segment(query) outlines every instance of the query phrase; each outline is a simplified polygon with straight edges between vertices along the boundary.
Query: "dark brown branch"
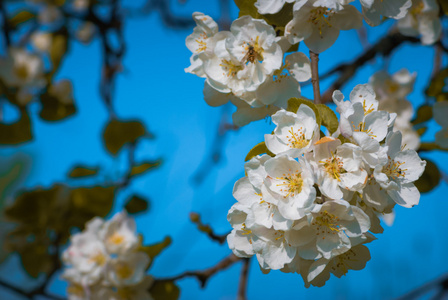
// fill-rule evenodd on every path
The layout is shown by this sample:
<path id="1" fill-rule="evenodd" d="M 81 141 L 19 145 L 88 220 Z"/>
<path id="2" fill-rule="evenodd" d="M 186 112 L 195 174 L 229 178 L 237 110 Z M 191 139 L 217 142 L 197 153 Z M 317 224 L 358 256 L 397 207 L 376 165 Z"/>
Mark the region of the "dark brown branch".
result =
<path id="1" fill-rule="evenodd" d="M 193 212 L 191 213 L 190 214 L 190 220 L 198 226 L 199 231 L 206 233 L 210 239 L 219 243 L 219 244 L 223 244 L 226 240 L 228 233 L 223 235 L 219 235 L 215 234 L 212 228 L 208 225 L 202 223 L 201 219 L 199 214 Z"/>
<path id="2" fill-rule="evenodd" d="M 419 297 L 425 294 L 430 292 L 435 289 L 439 288 L 446 293 L 447 291 L 448 293 L 448 274 L 445 274 L 439 278 L 424 285 L 398 298 L 395 300 L 416 299 L 420 299 Z"/>
<path id="3" fill-rule="evenodd" d="M 5 40 L 6 48 L 8 48 L 11 42 L 9 32 L 10 34 L 10 29 L 8 21 L 7 13 L 5 8 L 4 5 L 3 1 L 0 0 L 0 13 L 2 16 L 3 22 L 3 26 L 2 26 L 4 38 Z"/>
<path id="4" fill-rule="evenodd" d="M 319 54 L 315 53 L 314 52 L 310 50 L 311 66 L 312 77 L 311 81 L 313 86 L 314 98 L 314 103 L 316 104 L 320 104 L 321 102 L 320 89 L 319 83 L 318 64 L 319 58 Z"/>
<path id="5" fill-rule="evenodd" d="M 177 276 L 168 278 L 158 279 L 160 281 L 175 281 L 189 277 L 196 277 L 200 283 L 202 289 L 204 288 L 209 278 L 211 278 L 214 274 L 225 269 L 242 259 L 232 254 L 231 254 L 219 262 L 219 263 L 212 267 L 201 271 L 187 271 Z"/>
<path id="6" fill-rule="evenodd" d="M 251 258 L 245 258 L 243 261 L 243 265 L 241 273 L 238 291 L 237 298 L 237 300 L 246 300 L 246 294 L 248 278 L 248 275 L 250 263 Z"/>
<path id="7" fill-rule="evenodd" d="M 331 86 L 322 96 L 322 103 L 331 102 L 333 92 L 340 89 L 356 74 L 357 70 L 373 59 L 378 55 L 386 57 L 390 55 L 394 49 L 398 48 L 402 44 L 406 42 L 419 43 L 420 39 L 413 37 L 404 36 L 399 33 L 393 32 L 395 33 L 390 33 L 381 39 L 358 57 L 351 63 L 344 63 L 334 68 L 322 76 L 321 79 L 325 79 L 334 74 L 339 73 L 338 77 Z"/>

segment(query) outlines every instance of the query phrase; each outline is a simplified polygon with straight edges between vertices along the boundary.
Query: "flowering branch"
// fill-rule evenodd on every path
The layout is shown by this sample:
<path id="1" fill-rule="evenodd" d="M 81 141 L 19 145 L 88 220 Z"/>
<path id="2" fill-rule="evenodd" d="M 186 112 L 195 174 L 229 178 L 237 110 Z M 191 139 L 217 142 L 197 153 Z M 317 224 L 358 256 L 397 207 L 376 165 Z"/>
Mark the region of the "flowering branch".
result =
<path id="1" fill-rule="evenodd" d="M 202 288 L 204 288 L 209 278 L 218 272 L 222 270 L 226 269 L 235 263 L 242 259 L 232 254 L 231 254 L 219 262 L 219 263 L 212 267 L 201 271 L 187 271 L 177 276 L 168 278 L 158 279 L 160 281 L 174 281 L 182 279 L 188 277 L 196 277 L 200 283 Z"/>

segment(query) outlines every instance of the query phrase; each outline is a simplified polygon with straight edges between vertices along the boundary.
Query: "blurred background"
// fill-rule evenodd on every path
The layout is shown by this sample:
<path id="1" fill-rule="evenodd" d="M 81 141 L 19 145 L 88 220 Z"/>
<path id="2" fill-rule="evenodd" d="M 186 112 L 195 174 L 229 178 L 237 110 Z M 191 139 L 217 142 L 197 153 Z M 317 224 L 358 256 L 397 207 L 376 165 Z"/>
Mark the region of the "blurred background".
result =
<path id="1" fill-rule="evenodd" d="M 225 27 L 238 17 L 238 9 L 232 0 L 144 1 L 97 1 L 96 8 L 82 8 L 85 1 L 6 1 L 1 2 L 1 73 L 7 72 L 8 46 L 20 47 L 43 59 L 44 72 L 41 85 L 45 91 L 38 97 L 34 88 L 5 88 L 5 78 L 0 87 L 3 95 L 0 99 L 1 124 L 0 129 L 0 204 L 3 211 L 1 229 L 0 282 L 0 299 L 25 299 L 30 298 L 11 289 L 8 284 L 30 292 L 48 280 L 45 290 L 62 298 L 66 297 L 66 283 L 60 279 L 60 269 L 56 261 L 70 234 L 76 232 L 94 215 L 110 216 L 126 207 L 136 212 L 137 229 L 144 237 L 145 243 L 158 243 L 169 235 L 173 242 L 156 259 L 149 272 L 156 278 L 173 276 L 188 270 L 201 270 L 212 266 L 231 253 L 227 246 L 211 240 L 190 221 L 190 211 L 200 214 L 202 222 L 211 226 L 216 234 L 226 234 L 232 229 L 226 219 L 227 212 L 233 203 L 232 190 L 235 181 L 244 176 L 244 158 L 250 149 L 275 127 L 268 118 L 237 129 L 232 124 L 231 115 L 235 108 L 229 104 L 218 108 L 208 106 L 202 98 L 203 79 L 184 72 L 191 54 L 185 46 L 185 39 L 193 30 L 192 12 L 199 11 L 211 16 Z M 305 288 L 301 276 L 274 271 L 263 276 L 255 259 L 250 264 L 247 299 L 289 298 L 296 299 L 393 299 L 440 277 L 448 271 L 447 215 L 448 209 L 446 175 L 448 154 L 440 151 L 419 153 L 438 165 L 442 177 L 433 179 L 435 188 L 422 195 L 419 205 L 411 209 L 397 207 L 395 223 L 369 245 L 371 259 L 364 270 L 350 272 L 341 279 L 332 277 L 323 288 Z M 417 73 L 415 88 L 408 98 L 416 108 L 427 101 L 424 93 L 433 72 L 435 48 L 416 44 L 403 44 L 386 58 L 379 56 L 361 68 L 341 90 L 347 96 L 356 84 L 366 83 L 374 72 L 385 69 L 393 73 L 403 68 Z M 334 45 L 320 56 L 320 73 L 325 73 L 341 63 L 350 62 L 387 33 L 393 23 L 386 22 L 380 26 L 357 31 L 343 31 Z M 203 290 L 195 278 L 187 278 L 177 281 L 181 299 L 235 299 L 242 263 L 237 263 L 213 276 Z M 421 141 L 432 141 L 440 127 L 432 119 Z M 301 93 L 312 99 L 312 86 L 305 83 Z M 51 32 L 51 44 L 35 35 L 43 32 Z M 331 76 L 320 83 L 324 92 L 336 76 Z M 101 18 L 100 27 L 88 22 L 94 16 Z M 446 56 L 441 58 L 441 66 L 447 66 Z M 305 45 L 300 45 L 300 51 L 309 54 Z"/>

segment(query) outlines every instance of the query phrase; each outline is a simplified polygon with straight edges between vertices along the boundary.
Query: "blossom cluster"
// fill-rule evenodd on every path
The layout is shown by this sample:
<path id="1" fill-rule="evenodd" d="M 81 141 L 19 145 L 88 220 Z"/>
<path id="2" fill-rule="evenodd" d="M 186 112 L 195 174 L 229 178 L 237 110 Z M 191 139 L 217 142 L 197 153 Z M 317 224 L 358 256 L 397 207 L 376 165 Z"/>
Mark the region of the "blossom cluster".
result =
<path id="1" fill-rule="evenodd" d="M 301 274 L 306 285 L 323 286 L 331 273 L 338 277 L 346 274 L 349 269 L 361 270 L 370 258 L 369 249 L 364 245 L 375 239 L 372 233 L 381 233 L 380 217 L 390 219 L 393 215 L 393 209 L 396 204 L 406 207 L 411 207 L 419 203 L 420 194 L 414 183 L 423 173 L 426 163 L 420 159 L 416 151 L 402 148 L 402 133 L 393 130 L 397 114 L 378 110 L 379 104 L 371 85 L 356 85 L 351 94 L 348 102 L 340 91 L 334 91 L 333 100 L 340 115 L 338 128 L 331 134 L 325 135 L 321 132 L 321 117 L 313 102 L 290 99 L 299 103 L 294 111 L 280 110 L 271 117 L 276 127 L 272 134 L 265 134 L 265 144 L 270 155 L 255 156 L 245 164 L 246 176 L 235 183 L 233 194 L 237 201 L 228 212 L 228 220 L 234 228 L 227 238 L 229 246 L 235 255 L 242 257 L 256 256 L 262 270 L 278 269 L 284 272 L 295 272 Z"/>
<path id="2" fill-rule="evenodd" d="M 186 38 L 186 45 L 191 52 L 190 66 L 184 70 L 205 79 L 204 98 L 210 106 L 220 106 L 230 101 L 238 108 L 233 117 L 234 125 L 241 126 L 274 114 L 280 109 L 286 108 L 288 99 L 292 97 L 300 97 L 300 83 L 309 80 L 311 76 L 309 59 L 301 52 L 290 53 L 293 46 L 303 41 L 312 52 L 320 53 L 332 46 L 337 39 L 341 30 L 360 29 L 363 25 L 363 21 L 372 26 L 379 25 L 385 18 L 398 20 L 398 31 L 405 36 L 420 36 L 423 44 L 434 44 L 441 36 L 441 25 L 438 17 L 439 7 L 436 0 L 400 0 L 383 2 L 382 0 L 361 0 L 361 13 L 353 4 L 353 0 L 259 0 L 254 4 L 259 13 L 265 15 L 276 14 L 283 10 L 292 9 L 292 19 L 283 27 L 273 26 L 262 19 L 255 19 L 247 15 L 241 17 L 232 23 L 229 31 L 219 31 L 218 25 L 211 17 L 198 12 L 192 14 L 196 24 L 192 34 Z"/>
<path id="3" fill-rule="evenodd" d="M 205 78 L 204 97 L 206 102 L 212 106 L 218 106 L 226 103 L 230 100 L 238 109 L 233 116 L 234 123 L 240 127 L 252 121 L 261 119 L 276 112 L 279 108 L 286 107 L 288 98 L 300 96 L 300 87 L 299 82 L 308 81 L 311 77 L 310 60 L 302 53 L 297 52 L 287 55 L 284 60 L 284 54 L 291 45 L 277 37 L 274 28 L 263 20 L 255 19 L 249 16 L 244 16 L 234 21 L 231 26 L 229 31 L 218 31 L 218 25 L 212 18 L 201 13 L 194 13 L 193 17 L 197 25 L 192 34 L 187 37 L 186 45 L 193 54 L 190 59 L 191 65 L 185 71 Z"/>
<path id="4" fill-rule="evenodd" d="M 148 291 L 153 281 L 152 277 L 145 274 L 150 262 L 150 258 L 145 252 L 140 250 L 141 242 L 136 233 L 136 222 L 124 212 L 116 214 L 113 218 L 107 221 L 97 217 L 88 222 L 85 230 L 72 236 L 70 245 L 63 254 L 63 261 L 66 267 L 61 277 L 69 282 L 68 293 L 69 300 L 96 299 L 104 299 L 123 300 L 132 299 L 151 300 L 152 298 Z"/>

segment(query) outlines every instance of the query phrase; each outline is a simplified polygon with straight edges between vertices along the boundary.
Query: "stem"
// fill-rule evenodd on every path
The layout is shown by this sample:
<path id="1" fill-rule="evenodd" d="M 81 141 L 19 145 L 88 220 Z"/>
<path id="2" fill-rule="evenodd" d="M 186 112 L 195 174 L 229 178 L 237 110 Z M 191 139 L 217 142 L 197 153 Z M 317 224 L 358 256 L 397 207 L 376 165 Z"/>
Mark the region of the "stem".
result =
<path id="1" fill-rule="evenodd" d="M 172 277 L 168 278 L 156 279 L 159 281 L 174 281 L 182 279 L 186 277 L 196 277 L 200 282 L 202 288 L 205 287 L 207 280 L 216 273 L 229 267 L 233 264 L 237 262 L 242 259 L 232 254 L 219 262 L 214 266 L 210 268 L 206 269 L 202 271 L 187 271 L 179 275 Z"/>
<path id="2" fill-rule="evenodd" d="M 239 286 L 237 298 L 237 300 L 246 300 L 246 292 L 247 288 L 248 274 L 250 262 L 250 258 L 245 258 L 243 262 L 243 266 L 242 268 Z"/>
<path id="3" fill-rule="evenodd" d="M 320 104 L 321 102 L 320 89 L 319 85 L 318 64 L 319 58 L 319 54 L 315 53 L 314 52 L 310 50 L 311 65 L 312 79 L 311 81 L 313 86 L 314 96 L 314 103 L 316 104 Z"/>

